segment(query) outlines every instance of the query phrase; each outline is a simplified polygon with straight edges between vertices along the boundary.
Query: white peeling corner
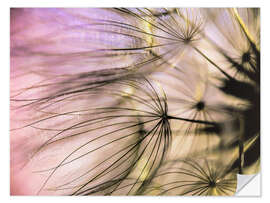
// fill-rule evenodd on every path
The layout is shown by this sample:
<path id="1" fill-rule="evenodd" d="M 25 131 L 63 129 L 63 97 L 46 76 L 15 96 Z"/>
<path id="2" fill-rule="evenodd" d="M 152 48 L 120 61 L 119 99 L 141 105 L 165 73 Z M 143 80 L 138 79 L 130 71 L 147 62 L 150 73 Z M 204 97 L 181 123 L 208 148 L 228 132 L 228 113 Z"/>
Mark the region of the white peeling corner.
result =
<path id="1" fill-rule="evenodd" d="M 258 174 L 250 175 L 243 175 L 237 174 L 237 187 L 236 191 L 235 196 L 261 196 L 261 176 L 259 172 Z"/>

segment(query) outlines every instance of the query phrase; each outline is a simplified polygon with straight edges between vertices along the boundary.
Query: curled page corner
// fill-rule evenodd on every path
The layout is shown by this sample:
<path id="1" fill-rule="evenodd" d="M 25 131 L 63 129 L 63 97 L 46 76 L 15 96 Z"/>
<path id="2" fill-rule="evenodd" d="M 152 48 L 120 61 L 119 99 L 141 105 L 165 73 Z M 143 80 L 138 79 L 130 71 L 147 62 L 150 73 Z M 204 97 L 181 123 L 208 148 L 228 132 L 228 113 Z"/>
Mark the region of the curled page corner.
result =
<path id="1" fill-rule="evenodd" d="M 259 172 L 258 174 L 246 175 L 237 174 L 237 187 L 236 191 L 235 196 L 261 196 L 261 192 L 260 187 L 261 183 L 260 174 Z"/>

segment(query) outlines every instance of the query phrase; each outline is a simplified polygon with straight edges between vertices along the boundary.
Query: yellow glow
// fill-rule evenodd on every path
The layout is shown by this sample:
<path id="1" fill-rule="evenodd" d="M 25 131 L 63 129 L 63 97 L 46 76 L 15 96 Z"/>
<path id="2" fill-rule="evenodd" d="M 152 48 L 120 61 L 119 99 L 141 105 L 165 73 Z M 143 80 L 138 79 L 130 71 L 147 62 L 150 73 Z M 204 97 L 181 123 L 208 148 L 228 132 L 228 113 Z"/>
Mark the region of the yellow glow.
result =
<path id="1" fill-rule="evenodd" d="M 121 93 L 123 97 L 128 97 L 134 94 L 134 88 L 130 87 L 128 87 Z"/>
<path id="2" fill-rule="evenodd" d="M 152 25 L 149 23 L 145 21 L 142 22 L 144 23 L 142 23 L 144 27 L 145 32 L 153 34 L 152 33 Z M 154 43 L 153 36 L 148 34 L 147 36 L 146 34 L 146 40 L 149 46 L 152 46 Z"/>
<path id="3" fill-rule="evenodd" d="M 233 8 L 233 14 L 235 17 L 240 26 L 247 37 L 251 42 L 255 44 L 254 41 L 254 40 L 247 28 L 247 27 L 242 19 L 238 13 L 237 9 L 235 8 Z"/>
<path id="4" fill-rule="evenodd" d="M 149 166 L 147 164 L 147 159 L 142 158 L 142 160 L 141 158 L 137 164 L 137 170 L 136 168 L 137 173 L 141 174 L 140 178 L 139 179 L 140 181 L 144 181 L 147 177 L 149 173 Z"/>

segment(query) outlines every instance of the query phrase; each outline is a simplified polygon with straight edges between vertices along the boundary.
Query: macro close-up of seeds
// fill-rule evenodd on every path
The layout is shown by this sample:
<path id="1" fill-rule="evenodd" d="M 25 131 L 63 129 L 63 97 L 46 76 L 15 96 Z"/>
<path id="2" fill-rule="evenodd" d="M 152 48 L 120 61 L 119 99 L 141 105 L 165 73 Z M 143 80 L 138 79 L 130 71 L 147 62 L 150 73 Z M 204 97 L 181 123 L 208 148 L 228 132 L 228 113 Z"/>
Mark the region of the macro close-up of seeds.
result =
<path id="1" fill-rule="evenodd" d="M 260 172 L 260 24 L 260 8 L 10 8 L 10 181 L 11 195 L 92 195 L 209 196 L 235 196 L 237 185 L 237 175 L 252 175 Z"/>

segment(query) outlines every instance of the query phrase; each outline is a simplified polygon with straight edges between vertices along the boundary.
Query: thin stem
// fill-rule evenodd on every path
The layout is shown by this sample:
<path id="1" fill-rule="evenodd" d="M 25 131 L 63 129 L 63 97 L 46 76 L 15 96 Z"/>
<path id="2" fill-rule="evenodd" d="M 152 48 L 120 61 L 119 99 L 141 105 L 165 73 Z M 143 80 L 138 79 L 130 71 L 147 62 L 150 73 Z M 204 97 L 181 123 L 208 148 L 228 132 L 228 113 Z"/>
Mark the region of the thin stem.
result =
<path id="1" fill-rule="evenodd" d="M 209 62 L 214 66 L 224 75 L 229 79 L 231 79 L 233 78 L 229 75 L 223 70 L 213 61 L 201 51 L 197 48 L 193 46 L 194 50 L 202 56 Z"/>
<path id="2" fill-rule="evenodd" d="M 210 125 L 214 125 L 217 123 L 206 121 L 193 119 L 189 119 L 178 117 L 171 116 L 167 116 L 167 119 L 172 119 L 185 121 L 189 122 L 203 124 Z"/>

